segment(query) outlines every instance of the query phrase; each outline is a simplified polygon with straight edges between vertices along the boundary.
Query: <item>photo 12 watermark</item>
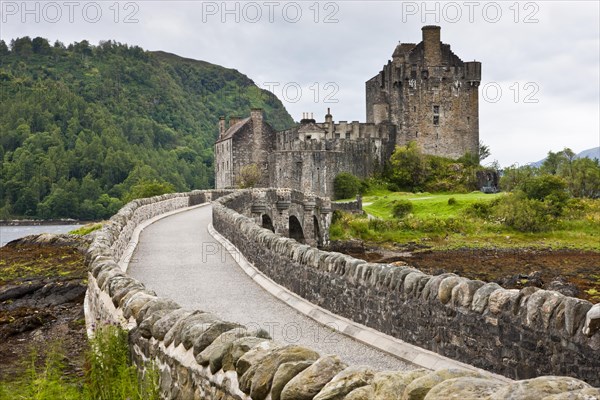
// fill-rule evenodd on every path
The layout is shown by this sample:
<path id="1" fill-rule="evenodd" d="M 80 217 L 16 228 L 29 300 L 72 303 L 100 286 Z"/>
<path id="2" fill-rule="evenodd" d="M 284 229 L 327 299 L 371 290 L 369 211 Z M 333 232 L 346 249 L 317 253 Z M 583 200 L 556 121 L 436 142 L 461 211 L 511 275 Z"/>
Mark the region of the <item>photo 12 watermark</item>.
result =
<path id="1" fill-rule="evenodd" d="M 493 104 L 499 102 L 506 96 L 515 103 L 524 104 L 538 104 L 540 101 L 539 97 L 540 91 L 540 87 L 538 83 L 534 82 L 514 82 L 510 83 L 502 82 L 485 82 L 480 87 L 481 98 L 484 102 Z"/>
<path id="2" fill-rule="evenodd" d="M 418 21 L 425 24 L 430 23 L 438 24 L 442 22 L 447 23 L 474 23 L 478 22 L 497 23 L 504 20 L 511 21 L 515 23 L 524 23 L 528 24 L 539 23 L 539 15 L 540 7 L 537 2 L 524 2 L 518 1 L 508 2 L 502 1 L 498 2 L 492 1 L 485 2 L 475 1 L 454 2 L 454 1 L 445 2 L 439 1 L 429 2 L 404 1 L 401 5 L 402 23 Z"/>
<path id="3" fill-rule="evenodd" d="M 325 2 L 317 1 L 311 2 L 299 1 L 267 1 L 263 2 L 247 1 L 202 1 L 201 6 L 201 19 L 202 23 L 218 22 L 223 23 L 239 23 L 243 22 L 253 24 L 262 22 L 271 23 L 283 22 L 295 24 L 301 22 L 308 21 L 318 24 L 334 24 L 339 22 L 340 3 L 331 1 Z"/>
<path id="4" fill-rule="evenodd" d="M 140 3 L 128 1 L 123 2 L 113 1 L 66 1 L 62 2 L 46 1 L 0 1 L 0 20 L 3 24 L 12 23 L 79 23 L 83 22 L 95 24 L 102 22 L 107 22 L 129 24 L 139 24 Z"/>

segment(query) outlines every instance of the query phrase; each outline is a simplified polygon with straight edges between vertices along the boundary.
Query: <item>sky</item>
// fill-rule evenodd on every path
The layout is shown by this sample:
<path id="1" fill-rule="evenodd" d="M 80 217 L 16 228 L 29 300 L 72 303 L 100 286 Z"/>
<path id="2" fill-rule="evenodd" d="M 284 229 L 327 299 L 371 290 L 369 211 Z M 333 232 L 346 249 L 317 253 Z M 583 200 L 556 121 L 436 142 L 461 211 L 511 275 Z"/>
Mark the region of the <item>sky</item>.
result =
<path id="1" fill-rule="evenodd" d="M 421 26 L 441 25 L 441 37 L 463 61 L 482 61 L 482 80 L 480 88 L 480 139 L 490 147 L 492 154 L 484 163 L 496 160 L 503 166 L 539 161 L 550 151 L 560 151 L 566 146 L 577 152 L 600 145 L 600 2 L 596 1 L 325 1 L 73 1 L 1 1 L 0 5 L 0 38 L 7 42 L 16 37 L 39 36 L 68 43 L 85 39 L 94 44 L 109 39 L 151 50 L 160 50 L 233 68 L 247 75 L 259 86 L 277 95 L 295 120 L 301 120 L 303 112 L 312 112 L 317 121 L 322 121 L 329 107 L 335 120 L 366 121 L 364 82 L 376 75 L 389 60 L 398 42 L 417 43 L 421 41 Z"/>

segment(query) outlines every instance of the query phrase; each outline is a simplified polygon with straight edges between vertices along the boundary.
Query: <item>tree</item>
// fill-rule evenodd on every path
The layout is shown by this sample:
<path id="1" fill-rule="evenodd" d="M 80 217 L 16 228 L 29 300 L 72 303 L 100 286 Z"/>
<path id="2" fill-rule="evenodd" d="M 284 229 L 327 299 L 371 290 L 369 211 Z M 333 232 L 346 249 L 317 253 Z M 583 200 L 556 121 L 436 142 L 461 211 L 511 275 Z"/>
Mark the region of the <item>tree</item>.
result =
<path id="1" fill-rule="evenodd" d="M 355 197 L 356 195 L 360 193 L 362 186 L 361 182 L 359 178 L 351 174 L 346 172 L 342 172 L 335 177 L 334 182 L 334 194 L 336 199 L 347 199 Z"/>
<path id="2" fill-rule="evenodd" d="M 248 188 L 252 188 L 256 186 L 260 180 L 261 176 L 260 170 L 258 166 L 254 163 L 243 166 L 240 170 L 239 175 L 236 180 L 236 186 L 241 189 Z"/>
<path id="3" fill-rule="evenodd" d="M 10 53 L 5 41 L 4 40 L 0 40 L 0 56 L 5 56 L 9 54 Z"/>
<path id="4" fill-rule="evenodd" d="M 392 169 L 391 174 L 391 180 L 400 187 L 412 190 L 418 190 L 426 182 L 429 171 L 428 164 L 425 156 L 423 155 L 416 142 L 412 141 L 405 146 L 397 146 L 390 159 L 390 165 Z"/>
<path id="5" fill-rule="evenodd" d="M 37 37 L 32 40 L 32 49 L 33 53 L 38 54 L 44 54 L 46 55 L 51 53 L 51 49 L 47 39 L 41 37 Z"/>
<path id="6" fill-rule="evenodd" d="M 481 141 L 479 141 L 479 145 L 478 156 L 479 163 L 491 155 L 491 151 L 490 148 Z"/>
<path id="7" fill-rule="evenodd" d="M 137 184 L 133 186 L 129 192 L 125 197 L 125 202 L 129 202 L 135 199 L 141 198 L 145 198 L 159 195 L 174 192 L 174 186 L 171 184 L 166 182 L 152 181 L 142 181 Z"/>

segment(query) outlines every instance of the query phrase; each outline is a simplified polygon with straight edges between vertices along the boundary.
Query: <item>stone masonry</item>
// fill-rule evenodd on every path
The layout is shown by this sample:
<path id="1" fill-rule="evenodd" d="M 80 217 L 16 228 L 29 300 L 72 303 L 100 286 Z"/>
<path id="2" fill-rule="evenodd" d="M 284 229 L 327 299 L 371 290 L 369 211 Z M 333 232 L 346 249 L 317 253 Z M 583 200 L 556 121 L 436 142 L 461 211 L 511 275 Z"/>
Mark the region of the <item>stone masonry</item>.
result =
<path id="1" fill-rule="evenodd" d="M 380 73 L 366 82 L 367 123 L 340 121 L 335 123 L 329 108 L 323 122 L 317 122 L 310 113 L 305 113 L 299 125 L 276 133 L 265 120 L 261 110 L 252 110 L 250 118 L 229 117 L 229 126 L 223 116 L 219 123 L 219 138 L 215 145 L 216 189 L 236 188 L 241 168 L 254 163 L 260 170 L 260 179 L 256 187 L 283 187 L 332 198 L 334 178 L 343 171 L 365 178 L 382 169 L 397 145 L 403 145 L 415 140 L 425 153 L 458 159 L 466 153 L 478 154 L 479 141 L 478 104 L 478 88 L 481 77 L 481 62 L 464 62 L 450 50 L 450 45 L 440 42 L 440 27 L 426 26 L 422 28 L 423 40 L 418 44 L 399 44 L 388 62 Z"/>
<path id="2" fill-rule="evenodd" d="M 90 271 L 85 304 L 86 322 L 90 329 L 105 323 L 119 324 L 130 331 L 132 358 L 141 371 L 151 362 L 158 368 L 162 399 L 326 400 L 409 399 L 441 400 L 454 399 L 538 399 L 543 400 L 600 399 L 600 390 L 574 377 L 547 376 L 511 382 L 501 381 L 488 374 L 455 369 L 399 371 L 375 371 L 365 367 L 348 367 L 335 355 L 321 355 L 308 348 L 276 343 L 261 331 L 253 331 L 198 310 L 185 310 L 172 300 L 162 298 L 128 275 L 118 264 L 131 251 L 137 226 L 160 214 L 213 200 L 214 224 L 249 259 L 264 258 L 255 264 L 273 279 L 325 306 L 369 325 L 392 324 L 406 312 L 402 329 L 415 337 L 428 334 L 440 351 L 464 347 L 468 353 L 487 345 L 489 337 L 497 340 L 489 356 L 482 351 L 482 359 L 489 360 L 490 368 L 508 366 L 525 374 L 564 366 L 571 372 L 577 371 L 590 383 L 598 385 L 598 348 L 600 336 L 600 307 L 545 291 L 507 291 L 494 286 L 449 275 L 431 277 L 412 269 L 365 263 L 337 253 L 326 253 L 273 233 L 257 225 L 251 212 L 254 195 L 248 191 L 196 191 L 137 200 L 126 205 L 96 234 L 85 256 Z M 399 311 L 390 314 L 385 302 L 377 300 L 380 295 L 396 299 L 392 308 Z M 497 327 L 489 331 L 482 329 L 484 324 Z M 546 352 L 548 342 L 556 348 Z M 538 353 L 531 361 L 522 359 Z M 519 363 L 532 369 L 519 369 Z"/>

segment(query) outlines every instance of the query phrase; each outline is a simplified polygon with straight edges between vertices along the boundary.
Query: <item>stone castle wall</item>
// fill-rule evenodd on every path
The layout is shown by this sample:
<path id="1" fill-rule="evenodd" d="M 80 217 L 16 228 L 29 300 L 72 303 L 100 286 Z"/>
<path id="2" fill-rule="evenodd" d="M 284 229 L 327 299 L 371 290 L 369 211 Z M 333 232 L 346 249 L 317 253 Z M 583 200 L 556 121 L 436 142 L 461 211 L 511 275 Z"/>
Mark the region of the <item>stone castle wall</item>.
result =
<path id="1" fill-rule="evenodd" d="M 357 316 L 360 320 L 378 315 L 370 312 L 379 308 L 383 316 L 388 309 L 385 304 L 376 305 L 374 294 L 395 288 L 395 293 L 407 292 L 398 298 L 415 301 L 415 308 L 427 313 L 415 295 L 427 279 L 428 293 L 438 292 L 446 300 L 451 283 L 438 278 L 440 286 L 413 270 L 399 269 L 393 273 L 381 266 L 366 265 L 336 253 L 325 254 L 258 227 L 252 220 L 236 211 L 247 212 L 250 198 L 247 191 L 195 191 L 190 193 L 165 195 L 134 201 L 123 207 L 96 235 L 86 254 L 86 262 L 90 270 L 85 305 L 87 325 L 92 329 L 107 323 L 119 324 L 130 330 L 130 343 L 133 359 L 142 370 L 150 360 L 159 368 L 161 394 L 164 399 L 254 399 L 290 400 L 305 399 L 375 399 L 392 395 L 403 399 L 422 398 L 429 400 L 445 400 L 452 396 L 469 396 L 478 398 L 493 392 L 498 400 L 520 393 L 542 399 L 551 394 L 564 393 L 564 397 L 551 397 L 556 400 L 571 398 L 576 395 L 600 396 L 600 391 L 577 379 L 562 377 L 547 377 L 511 383 L 501 382 L 490 376 L 457 370 L 394 372 L 377 372 L 366 368 L 348 367 L 334 355 L 320 355 L 311 350 L 297 346 L 283 346 L 267 338 L 265 332 L 248 330 L 243 327 L 202 311 L 184 310 L 175 302 L 158 296 L 138 281 L 128 276 L 118 263 L 131 254 L 139 227 L 161 214 L 213 200 L 215 225 L 251 259 L 260 250 L 283 264 L 275 269 L 276 260 L 272 262 L 273 278 L 282 281 L 282 270 L 296 278 L 291 286 L 298 291 L 305 290 L 310 278 L 322 292 L 313 301 L 334 306 L 343 300 L 350 300 L 348 291 L 338 300 L 325 298 L 345 285 L 359 291 L 370 288 L 372 294 L 362 298 L 362 310 Z M 575 332 L 563 344 L 578 352 L 578 332 L 587 304 L 572 299 L 573 305 L 558 306 L 550 321 L 558 326 L 561 316 L 564 326 Z M 457 278 L 461 282 L 451 292 L 447 313 L 460 312 L 473 290 L 465 290 L 464 280 Z M 494 309 L 498 317 L 515 305 L 516 296 L 493 296 L 489 296 L 487 309 Z M 541 305 L 542 313 L 531 312 L 530 319 L 544 322 L 550 301 L 542 302 L 543 295 L 533 300 L 534 294 L 527 294 L 528 304 Z M 585 345 L 593 349 L 599 337 L 597 331 Z M 485 296 L 477 289 L 473 303 L 481 304 Z M 406 327 L 416 332 L 420 330 L 412 320 Z M 568 334 L 551 339 L 559 342 Z M 255 265 L 268 270 L 262 262 Z M 448 330 L 453 333 L 457 328 L 453 325 Z M 515 352 L 509 347 L 507 356 Z M 317 201 L 316 207 L 326 207 Z M 350 307 L 356 307 L 356 298 Z"/>

